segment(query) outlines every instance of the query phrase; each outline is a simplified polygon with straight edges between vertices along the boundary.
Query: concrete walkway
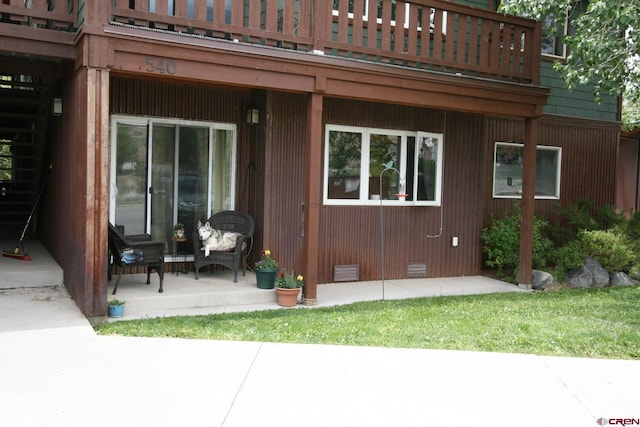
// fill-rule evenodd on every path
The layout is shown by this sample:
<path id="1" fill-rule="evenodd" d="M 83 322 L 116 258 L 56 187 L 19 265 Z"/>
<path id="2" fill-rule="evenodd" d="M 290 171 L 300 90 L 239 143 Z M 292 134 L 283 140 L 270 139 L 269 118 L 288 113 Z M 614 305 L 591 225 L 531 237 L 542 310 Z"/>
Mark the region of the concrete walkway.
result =
<path id="1" fill-rule="evenodd" d="M 618 419 L 640 421 L 640 361 L 564 358 L 496 353 L 310 345 L 97 336 L 63 287 L 0 290 L 0 425 L 13 426 L 279 426 L 385 426 L 594 426 Z"/>

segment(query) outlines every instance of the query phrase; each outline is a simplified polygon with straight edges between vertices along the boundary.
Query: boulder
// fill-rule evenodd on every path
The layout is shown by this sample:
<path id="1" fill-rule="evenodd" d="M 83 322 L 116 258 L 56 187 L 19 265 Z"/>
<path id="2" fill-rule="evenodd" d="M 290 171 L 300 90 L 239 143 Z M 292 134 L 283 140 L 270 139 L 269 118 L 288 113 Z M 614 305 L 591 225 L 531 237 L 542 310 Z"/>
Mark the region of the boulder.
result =
<path id="1" fill-rule="evenodd" d="M 566 277 L 565 282 L 569 287 L 578 288 L 603 287 L 609 285 L 610 281 L 609 273 L 603 268 L 599 262 L 592 258 L 587 258 L 583 266 L 579 269 L 568 273 Z"/>
<path id="2" fill-rule="evenodd" d="M 614 286 L 633 286 L 638 284 L 638 281 L 633 279 L 623 272 L 616 272 L 612 274 L 611 279 L 611 284 Z"/>
<path id="3" fill-rule="evenodd" d="M 549 290 L 558 289 L 562 286 L 558 283 L 554 276 L 547 272 L 542 271 L 538 270 L 532 270 L 532 288 L 535 290 Z"/>

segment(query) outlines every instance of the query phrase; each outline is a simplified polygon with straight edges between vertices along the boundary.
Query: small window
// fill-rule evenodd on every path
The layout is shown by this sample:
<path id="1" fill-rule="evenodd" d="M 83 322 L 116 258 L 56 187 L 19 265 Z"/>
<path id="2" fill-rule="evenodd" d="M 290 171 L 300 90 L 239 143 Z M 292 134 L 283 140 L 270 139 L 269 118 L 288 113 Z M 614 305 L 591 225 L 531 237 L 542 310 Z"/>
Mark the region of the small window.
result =
<path id="1" fill-rule="evenodd" d="M 411 205 L 440 205 L 443 141 L 442 134 L 328 125 L 326 131 L 324 198 L 325 204 L 342 205 L 352 204 L 356 205 L 380 204 L 382 200 L 386 204 Z"/>
<path id="2" fill-rule="evenodd" d="M 541 53 L 544 55 L 562 58 L 566 57 L 566 46 L 563 42 L 564 37 L 567 35 L 567 18 L 560 24 L 558 24 L 554 33 L 550 33 L 550 28 L 555 25 L 553 17 L 549 16 L 544 19 L 543 24 L 543 34 L 541 44 Z"/>
<path id="3" fill-rule="evenodd" d="M 520 198 L 522 194 L 523 164 L 523 144 L 497 142 L 495 145 L 494 166 L 493 198 Z M 561 147 L 538 146 L 536 157 L 536 174 L 535 199 L 559 199 L 560 193 Z"/>

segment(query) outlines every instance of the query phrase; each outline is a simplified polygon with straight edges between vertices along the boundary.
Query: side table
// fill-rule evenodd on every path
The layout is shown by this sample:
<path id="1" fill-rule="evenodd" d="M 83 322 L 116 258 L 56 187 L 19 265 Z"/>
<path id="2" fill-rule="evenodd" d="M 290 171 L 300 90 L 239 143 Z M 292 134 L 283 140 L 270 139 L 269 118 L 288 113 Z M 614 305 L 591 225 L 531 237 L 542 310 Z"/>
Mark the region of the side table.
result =
<path id="1" fill-rule="evenodd" d="M 181 262 L 186 263 L 186 254 L 179 254 L 177 250 L 177 245 L 178 243 L 182 243 L 187 241 L 186 237 L 179 238 L 174 236 L 173 238 L 172 236 L 173 246 L 173 258 L 174 262 Z M 175 271 L 175 276 L 179 276 L 180 270 L 179 272 L 180 268 Z M 183 273 L 187 273 L 186 267 L 183 268 Z"/>

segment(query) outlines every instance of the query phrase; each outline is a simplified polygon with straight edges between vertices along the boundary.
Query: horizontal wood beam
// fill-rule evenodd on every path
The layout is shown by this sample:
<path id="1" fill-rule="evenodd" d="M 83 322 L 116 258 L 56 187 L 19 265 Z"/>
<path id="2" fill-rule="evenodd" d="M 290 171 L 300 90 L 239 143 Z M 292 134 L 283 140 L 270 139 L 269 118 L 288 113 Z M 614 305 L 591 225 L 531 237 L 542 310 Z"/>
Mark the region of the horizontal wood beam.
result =
<path id="1" fill-rule="evenodd" d="M 308 93 L 321 93 L 326 96 L 480 113 L 519 117 L 539 117 L 548 96 L 548 89 L 536 86 L 408 69 L 372 63 L 339 59 L 305 53 L 268 49 L 236 43 L 183 37 L 115 26 L 108 30 L 110 37 L 106 64 L 116 74 L 120 72 L 139 74 L 150 78 L 191 80 L 236 86 Z"/>
<path id="2" fill-rule="evenodd" d="M 75 48 L 74 33 L 12 25 L 0 25 L 0 39 L 3 41 L 0 44 L 0 53 L 5 52 L 13 54 L 25 54 L 43 57 L 48 57 L 62 59 L 75 59 Z"/>

